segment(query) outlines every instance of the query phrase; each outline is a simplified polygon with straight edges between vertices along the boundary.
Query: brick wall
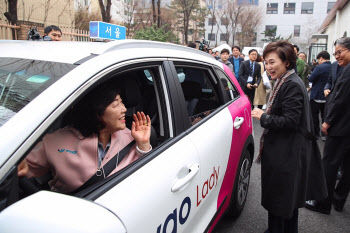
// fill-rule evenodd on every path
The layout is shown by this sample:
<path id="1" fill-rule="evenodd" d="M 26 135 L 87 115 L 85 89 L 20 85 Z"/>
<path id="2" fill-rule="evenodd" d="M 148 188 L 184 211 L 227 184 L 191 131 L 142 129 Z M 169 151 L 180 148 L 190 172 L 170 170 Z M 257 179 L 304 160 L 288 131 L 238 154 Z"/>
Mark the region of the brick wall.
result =
<path id="1" fill-rule="evenodd" d="M 27 40 L 27 35 L 30 28 L 34 28 L 34 26 L 36 26 L 38 31 L 42 38 L 44 34 L 44 25 L 40 23 L 37 23 L 25 21 L 19 21 L 18 20 L 17 25 L 21 27 L 20 28 L 17 33 L 17 39 L 20 40 Z"/>

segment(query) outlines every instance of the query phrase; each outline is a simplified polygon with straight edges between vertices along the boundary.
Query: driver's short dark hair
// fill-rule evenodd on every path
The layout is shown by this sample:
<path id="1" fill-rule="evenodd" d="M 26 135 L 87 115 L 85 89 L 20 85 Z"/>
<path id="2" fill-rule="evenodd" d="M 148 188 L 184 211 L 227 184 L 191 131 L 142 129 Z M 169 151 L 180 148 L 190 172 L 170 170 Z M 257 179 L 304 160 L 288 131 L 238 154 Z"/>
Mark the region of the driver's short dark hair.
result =
<path id="1" fill-rule="evenodd" d="M 49 25 L 51 26 L 47 26 L 44 30 L 44 32 L 47 36 L 51 31 L 59 31 L 62 35 L 62 32 L 60 28 L 54 25 Z"/>

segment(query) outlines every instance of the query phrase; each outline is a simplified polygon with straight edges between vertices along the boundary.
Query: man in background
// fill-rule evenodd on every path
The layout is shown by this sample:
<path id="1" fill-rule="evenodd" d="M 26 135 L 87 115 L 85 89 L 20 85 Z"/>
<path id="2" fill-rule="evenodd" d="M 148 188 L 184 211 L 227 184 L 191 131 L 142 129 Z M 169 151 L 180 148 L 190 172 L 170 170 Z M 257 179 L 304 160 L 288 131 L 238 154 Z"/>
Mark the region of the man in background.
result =
<path id="1" fill-rule="evenodd" d="M 319 114 L 321 115 L 322 123 L 324 122 L 324 109 L 326 101 L 326 98 L 324 94 L 324 86 L 326 85 L 330 72 L 331 68 L 330 55 L 327 51 L 322 51 L 317 55 L 317 59 L 319 64 L 314 70 L 308 78 L 309 81 L 313 84 L 311 89 L 310 100 L 311 113 L 313 119 L 315 136 L 318 138 L 320 137 L 320 131 Z M 324 134 L 321 135 L 322 140 L 327 140 Z"/>
<path id="2" fill-rule="evenodd" d="M 249 60 L 243 61 L 240 67 L 239 74 L 239 75 L 241 82 L 241 86 L 243 89 L 245 93 L 249 98 L 251 102 L 252 107 L 253 109 L 253 105 L 255 94 L 255 90 L 258 86 L 260 83 L 262 77 L 261 76 L 261 66 L 256 61 L 258 53 L 256 49 L 251 49 L 249 52 Z"/>
<path id="3" fill-rule="evenodd" d="M 228 60 L 229 58 L 229 50 L 227 49 L 222 49 L 220 54 L 220 58 L 219 61 L 228 66 L 232 72 L 234 72 L 232 63 Z"/>
<path id="4" fill-rule="evenodd" d="M 62 32 L 60 28 L 54 25 L 49 25 L 51 26 L 47 26 L 44 30 L 44 35 L 43 40 L 50 40 L 51 38 L 51 41 L 61 41 L 62 39 Z M 47 38 L 48 37 L 50 38 Z"/>
<path id="5" fill-rule="evenodd" d="M 310 69 L 308 64 L 307 61 L 307 56 L 304 52 L 300 52 L 299 54 L 299 58 L 303 60 L 305 65 L 304 68 L 303 73 L 302 71 L 302 75 L 301 77 L 305 85 L 305 86 L 308 90 L 310 89 L 309 85 L 309 81 L 307 77 L 308 77 L 309 73 L 309 69 Z"/>
<path id="6" fill-rule="evenodd" d="M 305 63 L 303 60 L 298 57 L 299 49 L 300 48 L 296 45 L 293 45 L 295 54 L 296 54 L 297 58 L 295 71 L 300 78 L 302 78 L 302 75 L 304 71 Z"/>
<path id="7" fill-rule="evenodd" d="M 233 73 L 234 73 L 237 80 L 240 84 L 239 73 L 239 69 L 241 64 L 244 60 L 240 55 L 241 50 L 239 46 L 233 46 L 232 49 L 232 58 L 231 56 L 228 60 L 232 63 L 233 69 Z"/>

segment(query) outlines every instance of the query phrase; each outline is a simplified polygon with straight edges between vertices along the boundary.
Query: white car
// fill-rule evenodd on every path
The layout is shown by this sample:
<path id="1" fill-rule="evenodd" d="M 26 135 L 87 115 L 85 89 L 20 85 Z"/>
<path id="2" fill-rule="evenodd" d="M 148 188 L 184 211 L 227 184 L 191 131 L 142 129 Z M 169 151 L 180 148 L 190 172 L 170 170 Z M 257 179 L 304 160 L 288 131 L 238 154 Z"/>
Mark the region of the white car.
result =
<path id="1" fill-rule="evenodd" d="M 251 165 L 254 153 L 254 144 L 252 132 L 251 106 L 231 71 L 224 65 L 205 53 L 191 48 L 165 43 L 145 41 L 127 40 L 107 43 L 85 42 L 0 41 L 0 232 L 128 232 L 132 233 L 147 232 L 211 232 L 224 213 L 236 218 L 243 209 L 248 191 Z M 123 100 L 127 108 L 126 124 L 131 123 L 133 112 L 143 111 L 152 118 L 152 132 L 151 141 L 153 150 L 115 174 L 73 195 L 52 192 L 47 183 L 49 175 L 31 180 L 37 190 L 23 187 L 28 184 L 17 177 L 17 166 L 44 136 L 64 126 L 63 118 L 80 98 L 107 80 L 117 79 L 123 82 Z"/>

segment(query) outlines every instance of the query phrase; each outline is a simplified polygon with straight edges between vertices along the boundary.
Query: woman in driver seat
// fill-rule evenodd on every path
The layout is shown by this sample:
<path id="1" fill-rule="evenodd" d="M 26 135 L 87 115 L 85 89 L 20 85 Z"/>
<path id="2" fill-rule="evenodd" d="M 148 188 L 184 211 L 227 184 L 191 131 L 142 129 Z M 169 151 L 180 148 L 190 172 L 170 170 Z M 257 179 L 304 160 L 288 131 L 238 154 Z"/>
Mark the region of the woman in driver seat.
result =
<path id="1" fill-rule="evenodd" d="M 107 177 L 128 165 L 147 153 L 152 149 L 150 143 L 151 119 L 142 112 L 133 115 L 134 122 L 132 122 L 131 132 L 126 126 L 125 121 L 125 114 L 126 110 L 118 91 L 113 83 L 109 82 L 100 86 L 86 96 L 76 105 L 72 108 L 71 115 L 70 126 L 65 127 L 45 136 L 25 158 L 18 167 L 18 176 L 35 177 L 39 177 L 51 171 L 53 178 L 49 183 L 51 190 L 65 193 L 69 193 L 78 189 L 92 177 L 97 176 Z M 136 142 L 127 153 L 125 157 L 120 156 L 121 150 L 134 140 Z M 113 170 L 109 174 L 106 174 L 104 167 L 112 159 Z"/>

